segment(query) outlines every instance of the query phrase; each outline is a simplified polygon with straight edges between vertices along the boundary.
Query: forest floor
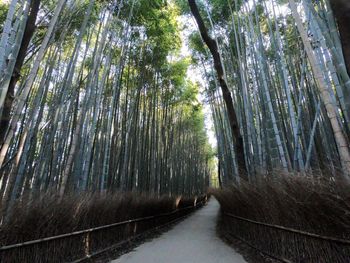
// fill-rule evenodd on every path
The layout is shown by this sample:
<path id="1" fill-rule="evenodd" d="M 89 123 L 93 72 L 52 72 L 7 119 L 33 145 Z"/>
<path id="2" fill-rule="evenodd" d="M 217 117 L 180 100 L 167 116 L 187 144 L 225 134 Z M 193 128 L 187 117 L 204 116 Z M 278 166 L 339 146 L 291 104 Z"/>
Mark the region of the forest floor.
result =
<path id="1" fill-rule="evenodd" d="M 177 263 L 181 262 L 188 263 L 246 263 L 242 256 L 236 252 L 216 235 L 216 222 L 220 206 L 218 202 L 212 197 L 208 205 L 198 211 L 177 225 L 169 231 L 163 234 L 159 237 L 151 241 L 144 243 L 131 252 L 126 254 L 115 260 L 111 263 L 135 263 L 139 262 L 148 263 Z"/>

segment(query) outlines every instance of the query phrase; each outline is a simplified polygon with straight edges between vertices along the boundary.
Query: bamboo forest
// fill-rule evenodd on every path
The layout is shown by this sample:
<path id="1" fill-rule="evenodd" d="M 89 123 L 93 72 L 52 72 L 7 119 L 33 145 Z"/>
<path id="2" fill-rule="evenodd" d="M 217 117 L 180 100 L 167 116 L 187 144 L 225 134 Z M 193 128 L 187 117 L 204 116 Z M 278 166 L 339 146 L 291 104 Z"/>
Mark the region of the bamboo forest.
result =
<path id="1" fill-rule="evenodd" d="M 79 262 L 166 263 L 178 262 L 209 263 L 221 262 L 248 263 L 280 262 L 297 263 L 345 263 L 350 261 L 350 0 L 0 0 L 0 262 Z"/>

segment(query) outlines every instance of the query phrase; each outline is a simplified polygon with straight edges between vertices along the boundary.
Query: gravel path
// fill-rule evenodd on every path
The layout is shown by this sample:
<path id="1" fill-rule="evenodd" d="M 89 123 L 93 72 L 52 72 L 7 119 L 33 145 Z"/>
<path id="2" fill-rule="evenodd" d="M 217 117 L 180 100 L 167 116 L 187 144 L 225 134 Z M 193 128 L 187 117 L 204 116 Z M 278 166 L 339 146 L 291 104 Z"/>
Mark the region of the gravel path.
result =
<path id="1" fill-rule="evenodd" d="M 199 210 L 189 217 L 175 226 L 174 228 L 155 239 L 143 244 L 130 253 L 126 254 L 115 260 L 111 263 L 246 263 L 242 256 L 235 252 L 232 248 L 227 245 L 216 236 L 216 220 L 219 209 L 219 204 L 213 197 L 208 205 Z"/>

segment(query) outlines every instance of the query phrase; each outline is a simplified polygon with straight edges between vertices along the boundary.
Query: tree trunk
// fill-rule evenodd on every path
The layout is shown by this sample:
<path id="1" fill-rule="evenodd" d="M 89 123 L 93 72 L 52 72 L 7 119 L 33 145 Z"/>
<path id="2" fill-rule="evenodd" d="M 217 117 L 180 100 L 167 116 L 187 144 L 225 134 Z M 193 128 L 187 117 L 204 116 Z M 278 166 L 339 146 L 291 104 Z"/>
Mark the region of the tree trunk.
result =
<path id="1" fill-rule="evenodd" d="M 337 22 L 338 27 L 340 34 L 343 52 L 348 74 L 350 75 L 350 32 L 349 28 L 350 22 L 350 4 L 349 0 L 330 0 L 331 6 Z"/>
<path id="2" fill-rule="evenodd" d="M 15 133 L 17 127 L 18 121 L 25 106 L 27 99 L 35 80 L 38 71 L 41 63 L 44 57 L 50 40 L 54 31 L 54 29 L 65 4 L 67 0 L 60 0 L 57 5 L 53 13 L 53 16 L 50 21 L 47 31 L 39 49 L 37 56 L 34 61 L 31 69 L 28 75 L 22 92 L 17 99 L 18 99 L 18 103 L 14 111 L 13 117 L 9 125 L 9 129 L 5 136 L 3 144 L 0 151 L 0 167 L 3 165 L 7 152 L 10 146 L 10 143 Z"/>
<path id="3" fill-rule="evenodd" d="M 9 6 L 9 7 L 6 18 L 3 25 L 2 32 L 0 40 L 0 71 L 2 71 L 5 63 L 6 58 L 5 56 L 9 38 L 11 33 L 12 25 L 13 20 L 16 13 L 17 0 L 12 0 Z"/>
<path id="4" fill-rule="evenodd" d="M 208 47 L 212 55 L 214 61 L 214 65 L 221 88 L 227 111 L 233 139 L 235 143 L 235 152 L 237 160 L 239 175 L 241 179 L 247 180 L 247 169 L 245 161 L 244 147 L 243 142 L 243 138 L 241 135 L 236 113 L 234 107 L 231 95 L 224 76 L 224 71 L 220 55 L 218 50 L 218 46 L 216 41 L 209 36 L 207 29 L 197 7 L 195 0 L 188 0 L 189 5 L 192 13 L 196 21 L 200 31 L 202 37 L 204 41 Z"/>
<path id="5" fill-rule="evenodd" d="M 2 145 L 4 141 L 5 136 L 9 126 L 11 115 L 11 111 L 14 98 L 14 93 L 16 84 L 20 77 L 20 72 L 23 65 L 24 61 L 30 41 L 35 31 L 35 24 L 40 4 L 41 0 L 32 0 L 30 3 L 30 11 L 26 25 L 21 45 L 16 61 L 15 66 L 9 85 L 8 90 L 6 94 L 5 100 L 0 122 L 0 145 Z"/>

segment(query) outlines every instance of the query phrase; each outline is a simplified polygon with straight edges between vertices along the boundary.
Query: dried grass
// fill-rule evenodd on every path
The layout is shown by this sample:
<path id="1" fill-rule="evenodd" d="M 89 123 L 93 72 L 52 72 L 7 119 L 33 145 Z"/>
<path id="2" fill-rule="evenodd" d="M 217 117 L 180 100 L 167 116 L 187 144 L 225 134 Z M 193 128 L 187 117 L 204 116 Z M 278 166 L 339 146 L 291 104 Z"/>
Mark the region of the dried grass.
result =
<path id="1" fill-rule="evenodd" d="M 314 180 L 308 177 L 286 175 L 282 177 L 271 179 L 264 179 L 255 184 L 244 184 L 227 188 L 223 190 L 211 190 L 221 205 L 222 211 L 241 217 L 265 223 L 279 225 L 321 235 L 350 240 L 350 188 L 348 184 L 329 181 Z M 338 244 L 331 241 L 325 241 L 264 226 L 254 224 L 226 216 L 222 213 L 219 221 L 221 232 L 227 237 L 237 237 L 270 254 L 293 262 L 318 263 L 341 263 L 350 262 L 350 246 Z"/>
<path id="2" fill-rule="evenodd" d="M 7 223 L 1 226 L 0 233 L 0 246 L 9 245 L 72 232 L 128 220 L 171 212 L 176 209 L 176 197 L 163 197 L 159 198 L 128 193 L 103 196 L 94 194 L 87 194 L 79 196 L 67 196 L 60 201 L 53 196 L 44 196 L 28 204 L 17 203 L 12 216 Z M 61 239 L 12 250 L 0 252 L 0 262 L 69 262 L 84 257 L 88 254 L 105 248 L 180 217 L 192 210 L 184 210 L 175 214 L 112 228 L 97 231 L 90 234 Z M 194 203 L 195 197 L 191 198 L 180 198 L 179 204 L 188 203 Z"/>

